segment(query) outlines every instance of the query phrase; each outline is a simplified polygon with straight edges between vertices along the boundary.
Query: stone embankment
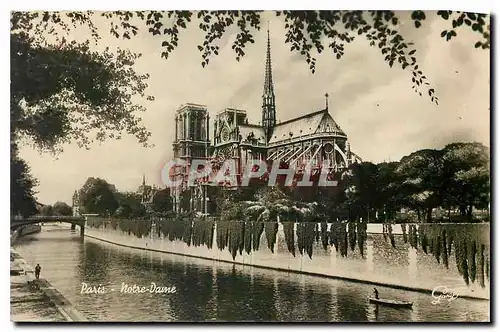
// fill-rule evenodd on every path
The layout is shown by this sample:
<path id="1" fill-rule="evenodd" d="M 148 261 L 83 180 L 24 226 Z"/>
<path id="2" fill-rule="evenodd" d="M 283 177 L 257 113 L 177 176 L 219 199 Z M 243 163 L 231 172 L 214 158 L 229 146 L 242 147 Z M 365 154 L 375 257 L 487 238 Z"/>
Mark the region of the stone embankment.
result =
<path id="1" fill-rule="evenodd" d="M 45 279 L 36 280 L 34 273 L 34 269 L 13 249 L 11 249 L 10 257 L 11 307 L 11 321 L 18 323 L 35 322 L 83 322 L 87 320 L 81 313 L 76 310 L 72 304 Z"/>

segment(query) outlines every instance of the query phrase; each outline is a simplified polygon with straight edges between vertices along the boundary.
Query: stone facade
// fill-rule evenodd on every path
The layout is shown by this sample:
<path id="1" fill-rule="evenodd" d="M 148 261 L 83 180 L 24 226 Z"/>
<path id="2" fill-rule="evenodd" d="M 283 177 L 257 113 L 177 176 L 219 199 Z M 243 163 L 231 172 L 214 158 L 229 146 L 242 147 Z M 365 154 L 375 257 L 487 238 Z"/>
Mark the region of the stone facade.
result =
<path id="1" fill-rule="evenodd" d="M 326 94 L 326 105 L 324 109 L 307 113 L 302 116 L 282 122 L 276 121 L 276 108 L 272 71 L 270 38 L 268 33 L 268 38 L 265 71 L 265 78 L 262 99 L 262 122 L 258 124 L 250 124 L 245 110 L 226 108 L 215 115 L 213 129 L 213 142 L 209 137 L 209 114 L 206 106 L 193 104 L 185 104 L 176 111 L 175 126 L 174 157 L 186 160 L 188 167 L 175 170 L 175 179 L 187 179 L 189 166 L 193 160 L 197 159 L 210 160 L 213 168 L 230 159 L 235 159 L 236 177 L 243 175 L 245 165 L 250 160 L 262 160 L 267 162 L 279 160 L 300 171 L 308 165 L 318 169 L 326 164 L 329 172 L 340 172 L 356 162 L 361 162 L 361 158 L 351 151 L 348 137 L 329 113 L 328 104 L 328 94 Z M 201 185 L 191 187 L 189 197 L 190 202 L 188 210 L 207 213 L 207 188 Z M 173 192 L 176 211 L 184 210 L 179 202 L 182 193 L 188 188 L 187 180 Z"/>

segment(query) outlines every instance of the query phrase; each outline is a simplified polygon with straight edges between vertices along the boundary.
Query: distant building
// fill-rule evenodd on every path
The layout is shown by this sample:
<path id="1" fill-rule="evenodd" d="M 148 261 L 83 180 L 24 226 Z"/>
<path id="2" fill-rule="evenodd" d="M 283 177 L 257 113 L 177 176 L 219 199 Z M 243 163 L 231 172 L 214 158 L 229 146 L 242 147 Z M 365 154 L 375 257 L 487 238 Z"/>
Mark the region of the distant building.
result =
<path id="1" fill-rule="evenodd" d="M 141 198 L 141 204 L 145 207 L 146 211 L 151 211 L 151 208 L 154 196 L 157 192 L 161 190 L 159 187 L 155 186 L 146 185 L 146 181 L 145 176 L 144 174 L 143 177 L 142 185 L 138 187 L 137 193 Z"/>
<path id="2" fill-rule="evenodd" d="M 189 164 L 196 159 L 210 160 L 217 165 L 228 159 L 234 159 L 237 167 L 235 176 L 242 175 L 248 160 L 262 160 L 267 162 L 277 160 L 282 161 L 298 170 L 304 169 L 309 162 L 313 168 L 328 167 L 329 172 L 340 172 L 354 163 L 363 161 L 350 148 L 348 137 L 329 113 L 328 94 L 325 94 L 326 102 L 324 109 L 307 113 L 302 116 L 277 123 L 277 109 L 272 74 L 271 48 L 268 30 L 268 37 L 262 101 L 262 121 L 258 124 L 250 124 L 245 110 L 227 108 L 217 113 L 214 120 L 213 145 L 209 138 L 209 115 L 206 106 L 193 104 L 185 104 L 177 110 L 175 122 L 174 157 L 183 159 Z M 174 171 L 175 179 L 185 179 L 184 183 L 173 191 L 175 211 L 185 210 L 180 201 L 183 195 L 189 197 L 190 202 L 187 210 L 209 214 L 207 188 L 200 184 L 187 191 L 188 168 L 180 167 Z"/>

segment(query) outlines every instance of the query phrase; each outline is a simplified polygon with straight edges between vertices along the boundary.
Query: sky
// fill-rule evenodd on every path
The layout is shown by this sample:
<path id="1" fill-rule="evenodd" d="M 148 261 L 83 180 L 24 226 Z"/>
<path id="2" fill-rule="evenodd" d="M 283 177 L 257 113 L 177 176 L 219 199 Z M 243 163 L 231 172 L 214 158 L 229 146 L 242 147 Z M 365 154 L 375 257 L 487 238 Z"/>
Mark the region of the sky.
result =
<path id="1" fill-rule="evenodd" d="M 266 12 L 262 21 L 269 21 L 273 71 L 278 122 L 323 109 L 325 105 L 325 93 L 329 94 L 329 111 L 349 138 L 351 149 L 365 161 L 377 162 L 394 161 L 417 150 L 427 148 L 443 148 L 447 143 L 477 141 L 490 146 L 490 52 L 473 48 L 477 38 L 471 31 L 459 30 L 456 39 L 446 42 L 439 34 L 450 24 L 429 11 L 423 27 L 416 30 L 408 19 L 403 20 L 400 30 L 405 40 L 414 42 L 419 66 L 435 88 L 440 105 L 433 104 L 424 92 L 422 97 L 412 90 L 411 72 L 398 67 L 390 68 L 377 48 L 371 47 L 365 38 L 359 37 L 345 47 L 345 56 L 339 60 L 327 49 L 317 57 L 316 72 L 312 74 L 304 59 L 298 54 L 290 53 L 290 45 L 285 43 L 284 23 L 271 12 Z M 37 197 L 41 203 L 52 204 L 57 201 L 70 202 L 74 191 L 80 188 L 88 177 L 100 177 L 115 185 L 118 190 L 135 190 L 141 183 L 144 174 L 149 184 L 161 185 L 161 170 L 164 164 L 173 157 L 174 113 L 180 105 L 188 102 L 206 105 L 213 119 L 216 112 L 228 107 L 247 110 L 250 122 L 256 123 L 260 120 L 267 35 L 265 28 L 254 34 L 256 42 L 247 46 L 243 59 L 237 62 L 231 46 L 236 34 L 230 31 L 220 42 L 220 52 L 204 69 L 201 65 L 201 54 L 197 49 L 204 36 L 195 23 L 179 35 L 179 48 L 166 60 L 160 57 L 162 37 L 141 33 L 130 40 L 118 40 L 107 33 L 107 22 L 95 21 L 102 36 L 97 48 L 108 46 L 126 48 L 143 54 L 134 67 L 137 72 L 150 74 L 147 93 L 155 97 L 155 101 L 137 100 L 148 108 L 142 115 L 144 126 L 153 133 L 150 141 L 155 147 L 145 148 L 131 136 L 124 136 L 122 140 L 93 144 L 90 150 L 80 149 L 74 144 L 65 145 L 63 152 L 56 156 L 41 153 L 26 146 L 21 149 L 21 156 L 30 163 L 33 175 L 39 180 Z M 89 36 L 85 31 L 77 31 L 70 36 L 80 41 Z M 409 17 L 405 12 L 400 18 Z"/>

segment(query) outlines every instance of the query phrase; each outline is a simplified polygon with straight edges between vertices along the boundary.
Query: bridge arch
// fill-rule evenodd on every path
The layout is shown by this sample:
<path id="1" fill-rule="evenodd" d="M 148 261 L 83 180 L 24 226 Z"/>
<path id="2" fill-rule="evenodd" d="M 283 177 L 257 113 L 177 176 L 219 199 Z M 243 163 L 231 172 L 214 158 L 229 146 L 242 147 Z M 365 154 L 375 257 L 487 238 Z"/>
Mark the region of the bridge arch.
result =
<path id="1" fill-rule="evenodd" d="M 86 222 L 86 217 L 64 216 L 33 216 L 28 218 L 16 219 L 12 219 L 10 225 L 11 231 L 15 231 L 21 227 L 40 223 L 59 222 L 63 222 L 68 223 L 72 225 L 72 229 L 74 229 L 74 225 L 78 225 L 80 228 L 80 235 L 83 236 Z"/>

